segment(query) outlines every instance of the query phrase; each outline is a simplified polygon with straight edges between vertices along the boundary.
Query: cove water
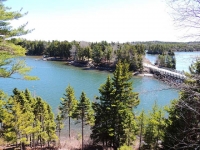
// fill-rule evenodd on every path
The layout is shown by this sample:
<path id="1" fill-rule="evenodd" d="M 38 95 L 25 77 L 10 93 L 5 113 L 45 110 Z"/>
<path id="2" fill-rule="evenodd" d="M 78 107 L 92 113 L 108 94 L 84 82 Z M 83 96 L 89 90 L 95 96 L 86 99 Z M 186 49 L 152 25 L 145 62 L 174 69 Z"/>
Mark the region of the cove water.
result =
<path id="1" fill-rule="evenodd" d="M 12 94 L 12 90 L 15 88 L 22 90 L 29 89 L 33 95 L 39 96 L 43 99 L 50 104 L 54 112 L 57 113 L 59 104 L 61 100 L 60 99 L 63 95 L 67 86 L 70 85 L 74 88 L 76 97 L 78 100 L 83 90 L 91 101 L 95 101 L 95 96 L 98 96 L 99 94 L 98 90 L 101 84 L 104 84 L 108 75 L 112 76 L 112 74 L 108 72 L 103 71 L 91 70 L 86 70 L 85 69 L 67 65 L 63 62 L 59 62 L 36 60 L 36 57 L 24 57 L 25 61 L 26 61 L 27 65 L 32 67 L 31 75 L 39 77 L 39 80 L 35 81 L 27 81 L 18 79 L 4 78 L 0 78 L 0 89 L 9 95 Z M 159 106 L 164 106 L 170 104 L 171 100 L 178 98 L 178 91 L 172 89 L 167 85 L 157 80 L 150 77 L 133 77 L 132 79 L 133 83 L 133 87 L 135 92 L 139 92 L 140 103 L 136 110 L 134 110 L 138 112 L 143 109 L 146 111 L 151 110 L 153 104 L 156 100 Z"/>

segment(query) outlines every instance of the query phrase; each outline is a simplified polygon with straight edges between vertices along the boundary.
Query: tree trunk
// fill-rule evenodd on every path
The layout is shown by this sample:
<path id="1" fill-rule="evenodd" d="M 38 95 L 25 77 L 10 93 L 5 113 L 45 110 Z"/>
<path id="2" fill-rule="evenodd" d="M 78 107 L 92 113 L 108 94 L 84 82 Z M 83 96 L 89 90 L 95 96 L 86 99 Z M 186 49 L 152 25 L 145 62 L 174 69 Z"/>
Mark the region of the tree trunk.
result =
<path id="1" fill-rule="evenodd" d="M 33 135 L 30 135 L 30 146 L 32 149 L 32 139 L 31 136 Z"/>
<path id="2" fill-rule="evenodd" d="M 58 145 L 59 143 L 58 147 L 60 148 L 60 133 L 61 129 L 60 128 L 60 123 L 59 126 L 59 130 L 58 128 L 59 132 L 58 130 L 59 134 L 59 142 Z"/>
<path id="3" fill-rule="evenodd" d="M 156 150 L 158 146 L 158 142 L 160 134 L 160 125 L 158 125 L 158 132 L 156 140 Z M 159 112 L 159 121 L 158 121 L 160 124 L 161 116 L 161 112 Z"/>
<path id="4" fill-rule="evenodd" d="M 26 148 L 24 142 L 22 142 L 21 145 L 21 150 L 26 150 Z"/>
<path id="5" fill-rule="evenodd" d="M 84 118 L 83 114 L 84 116 L 83 107 L 82 110 L 82 150 L 83 150 L 83 140 L 84 142 L 83 135 L 84 134 L 83 131 L 84 126 L 83 123 L 83 116 Z"/>
<path id="6" fill-rule="evenodd" d="M 33 147 L 35 150 L 35 134 L 33 132 Z"/>
<path id="7" fill-rule="evenodd" d="M 69 139 L 70 137 L 70 116 L 69 118 Z"/>
<path id="8" fill-rule="evenodd" d="M 107 144 L 108 137 L 106 132 L 106 149 L 108 145 Z M 106 128 L 108 125 L 107 124 L 107 120 L 106 123 Z"/>
<path id="9" fill-rule="evenodd" d="M 139 146 L 139 150 L 141 149 L 141 145 L 142 135 L 142 131 L 143 125 L 141 123 L 140 133 L 140 137 Z"/>

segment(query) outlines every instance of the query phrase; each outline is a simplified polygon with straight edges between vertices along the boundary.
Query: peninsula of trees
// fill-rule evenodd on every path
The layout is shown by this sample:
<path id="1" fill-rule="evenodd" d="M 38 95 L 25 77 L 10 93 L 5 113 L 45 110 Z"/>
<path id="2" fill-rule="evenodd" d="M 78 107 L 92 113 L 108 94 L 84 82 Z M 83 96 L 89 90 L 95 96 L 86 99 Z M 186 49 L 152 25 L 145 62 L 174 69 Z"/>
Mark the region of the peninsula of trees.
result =
<path id="1" fill-rule="evenodd" d="M 47 56 L 52 60 L 67 60 L 74 61 L 77 65 L 88 66 L 94 65 L 95 66 L 111 68 L 115 68 L 115 65 L 118 60 L 126 61 L 126 62 L 130 63 L 130 69 L 134 71 L 140 71 L 140 73 L 143 69 L 143 57 L 145 53 L 144 45 L 140 44 L 133 45 L 129 43 L 119 44 L 121 43 L 109 43 L 105 41 L 93 43 L 85 42 L 80 42 L 74 41 L 70 42 L 66 41 L 53 41 L 49 42 L 43 41 L 30 41 L 18 39 L 12 39 L 11 42 L 17 45 L 21 46 L 27 50 L 27 55 L 42 55 Z"/>

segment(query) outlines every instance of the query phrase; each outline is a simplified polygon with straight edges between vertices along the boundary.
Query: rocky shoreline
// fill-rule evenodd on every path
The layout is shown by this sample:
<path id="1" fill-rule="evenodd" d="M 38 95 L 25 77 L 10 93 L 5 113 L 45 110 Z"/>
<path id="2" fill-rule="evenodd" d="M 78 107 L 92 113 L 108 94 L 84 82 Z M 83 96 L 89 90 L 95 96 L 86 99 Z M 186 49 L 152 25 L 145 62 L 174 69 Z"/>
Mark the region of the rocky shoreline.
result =
<path id="1" fill-rule="evenodd" d="M 114 72 L 115 68 L 115 65 L 113 64 L 95 65 L 90 61 L 89 62 L 87 61 L 77 61 L 62 59 L 52 59 L 52 57 L 48 58 L 38 58 L 34 60 L 52 61 L 61 61 L 65 62 L 66 65 L 71 65 L 77 67 L 83 68 L 83 70 L 97 70 L 101 71 Z M 137 72 L 133 72 L 132 74 L 133 76 L 146 77 L 153 77 L 155 76 L 151 73 L 150 73 L 148 69 L 144 69 L 142 73 Z M 150 64 L 152 63 L 147 59 L 144 56 L 143 61 L 144 62 Z"/>

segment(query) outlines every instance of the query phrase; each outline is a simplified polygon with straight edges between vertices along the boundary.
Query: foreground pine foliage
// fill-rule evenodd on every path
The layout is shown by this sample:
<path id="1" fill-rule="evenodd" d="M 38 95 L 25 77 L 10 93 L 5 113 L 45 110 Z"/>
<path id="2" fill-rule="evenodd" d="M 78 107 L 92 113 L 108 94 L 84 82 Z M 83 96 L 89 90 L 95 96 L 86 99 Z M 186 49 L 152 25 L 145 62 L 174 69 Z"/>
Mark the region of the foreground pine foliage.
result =
<path id="1" fill-rule="evenodd" d="M 1 126 L 1 138 L 3 138 L 6 142 L 14 144 L 19 145 L 23 148 L 27 145 L 31 147 L 48 145 L 48 146 L 57 139 L 56 132 L 56 125 L 54 121 L 54 115 L 52 111 L 50 106 L 43 100 L 39 97 L 33 98 L 28 90 L 22 91 L 17 90 L 19 89 L 15 89 L 14 88 L 13 93 L 10 97 L 4 98 L 5 97 L 3 93 L 1 93 L 0 101 L 2 105 L 1 106 L 1 116 L 0 120 Z"/>
<path id="2" fill-rule="evenodd" d="M 11 75 L 16 74 L 20 75 L 20 77 L 16 77 L 21 79 L 30 80 L 35 80 L 39 78 L 31 76 L 30 75 L 29 77 L 28 72 L 32 69 L 26 65 L 24 61 L 20 60 L 17 60 L 16 57 L 21 57 L 25 55 L 26 51 L 25 49 L 18 45 L 13 44 L 13 43 L 7 40 L 13 37 L 24 35 L 31 32 L 32 30 L 25 30 L 26 24 L 24 24 L 17 28 L 13 29 L 10 22 L 14 20 L 19 19 L 25 15 L 27 14 L 25 12 L 24 14 L 19 11 L 11 11 L 11 9 L 10 8 L 5 6 L 4 3 L 5 0 L 1 0 L 0 3 L 0 77 L 9 78 L 16 78 Z"/>

